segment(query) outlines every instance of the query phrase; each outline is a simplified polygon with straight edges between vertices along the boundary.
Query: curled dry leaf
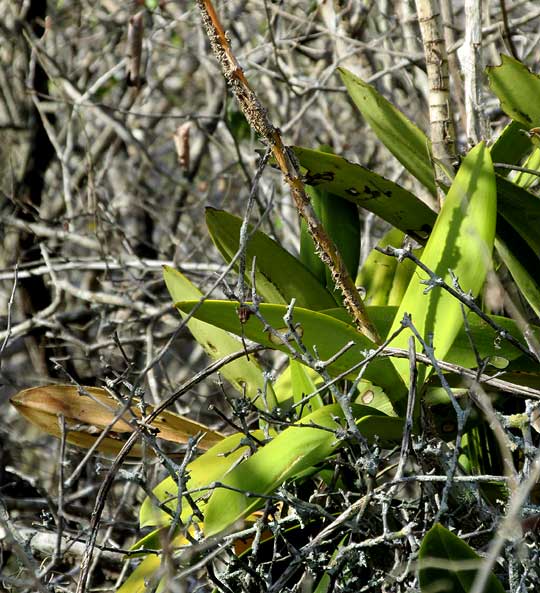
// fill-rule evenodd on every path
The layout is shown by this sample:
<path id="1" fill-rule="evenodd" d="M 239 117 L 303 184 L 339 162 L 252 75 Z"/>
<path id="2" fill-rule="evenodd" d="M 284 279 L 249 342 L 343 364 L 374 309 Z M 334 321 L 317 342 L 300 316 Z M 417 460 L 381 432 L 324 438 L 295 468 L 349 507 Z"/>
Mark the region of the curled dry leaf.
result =
<path id="1" fill-rule="evenodd" d="M 84 387 L 80 389 L 70 385 L 55 385 L 26 389 L 11 398 L 11 402 L 21 415 L 44 431 L 57 437 L 61 436 L 59 417 L 63 416 L 65 420 L 67 442 L 85 448 L 91 447 L 106 428 L 106 435 L 97 447 L 99 451 L 109 454 L 117 454 L 127 438 L 134 430 L 142 416 L 137 399 L 124 404 L 107 393 L 104 389 L 93 387 Z M 197 446 L 206 450 L 223 439 L 223 435 L 202 424 L 173 413 L 165 411 L 159 414 L 149 425 L 149 429 L 156 432 L 156 437 L 184 445 L 189 438 L 201 433 L 205 434 Z M 135 445 L 129 455 L 141 457 L 142 451 L 141 445 Z M 146 413 L 150 414 L 153 410 L 152 406 L 146 406 Z"/>

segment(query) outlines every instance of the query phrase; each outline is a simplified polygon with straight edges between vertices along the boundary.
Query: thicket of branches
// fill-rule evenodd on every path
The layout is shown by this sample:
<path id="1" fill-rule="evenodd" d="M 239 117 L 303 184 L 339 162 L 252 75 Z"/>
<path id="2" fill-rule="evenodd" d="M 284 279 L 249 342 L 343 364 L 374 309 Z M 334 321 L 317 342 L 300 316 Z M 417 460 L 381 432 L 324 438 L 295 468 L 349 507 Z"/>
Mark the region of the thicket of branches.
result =
<path id="1" fill-rule="evenodd" d="M 2 423 L 0 430 L 0 582 L 7 591 L 75 591 L 91 509 L 107 460 L 97 456 L 87 460 L 77 479 L 64 483 L 84 454 L 34 430 L 10 408 L 8 398 L 25 387 L 53 383 L 71 383 L 128 391 L 135 385 L 144 391 L 147 403 L 159 403 L 209 362 L 180 321 L 160 276 L 163 263 L 177 267 L 205 291 L 224 267 L 204 227 L 204 207 L 209 205 L 242 215 L 263 147 L 237 108 L 210 48 L 194 2 L 46 1 L 4 2 L 0 3 L 0 239 L 0 400 Z M 404 185 L 413 183 L 361 120 L 334 71 L 342 64 L 371 83 L 422 128 L 429 131 L 428 90 L 422 45 L 413 1 L 391 0 L 336 2 L 232 0 L 216 3 L 240 63 L 286 143 L 314 147 L 324 144 Z M 405 529 L 395 542 L 377 540 L 376 499 L 361 529 L 368 544 L 351 548 L 340 566 L 349 578 L 340 590 L 405 590 L 416 583 L 410 553 L 415 535 L 404 526 L 432 517 L 434 497 L 426 494 L 425 508 L 401 506 L 391 518 L 393 533 Z M 137 512 L 146 490 L 165 474 L 154 460 L 120 473 L 105 507 L 91 585 L 109 591 L 124 579 L 130 562 L 121 555 L 138 537 Z M 540 11 L 535 1 L 487 2 L 483 17 L 482 42 L 485 62 L 499 64 L 499 52 L 512 53 L 533 67 L 540 56 L 537 33 Z M 298 218 L 287 189 L 278 173 L 267 167 L 258 186 L 254 223 L 268 210 L 261 227 L 292 251 L 298 251 Z M 466 147 L 465 114 L 458 49 L 463 41 L 463 3 L 442 0 L 459 149 Z M 226 432 L 227 425 L 209 404 L 231 413 L 224 397 L 230 389 L 212 375 L 181 398 L 176 410 Z M 538 583 L 536 547 L 517 570 L 516 592 Z M 362 258 L 387 227 L 367 212 L 363 215 Z M 262 590 L 252 561 L 246 562 L 246 578 L 230 576 L 233 590 Z M 173 591 L 206 590 L 207 570 L 203 563 Z M 486 94 L 484 110 L 492 132 L 507 122 L 496 100 Z M 317 563 L 333 551 L 321 545 L 303 560 L 317 573 Z M 478 538 L 494 526 L 488 515 L 470 521 Z M 353 480 L 366 475 L 351 456 L 342 460 Z M 357 500 L 345 491 L 339 504 L 332 498 L 333 513 Z M 305 516 L 325 506 L 299 504 L 299 514 Z M 299 591 L 306 577 L 301 572 L 287 586 Z M 269 570 L 265 587 L 279 582 L 278 570 Z M 292 489 L 288 503 L 310 496 Z M 264 360 L 269 369 L 280 359 L 267 354 Z M 382 585 L 387 570 L 393 573 L 393 582 Z M 135 50 L 138 34 L 142 40 L 141 56 Z M 279 552 L 294 559 L 294 549 Z M 225 284 L 213 296 L 228 293 Z M 393 463 L 392 456 L 376 463 Z"/>

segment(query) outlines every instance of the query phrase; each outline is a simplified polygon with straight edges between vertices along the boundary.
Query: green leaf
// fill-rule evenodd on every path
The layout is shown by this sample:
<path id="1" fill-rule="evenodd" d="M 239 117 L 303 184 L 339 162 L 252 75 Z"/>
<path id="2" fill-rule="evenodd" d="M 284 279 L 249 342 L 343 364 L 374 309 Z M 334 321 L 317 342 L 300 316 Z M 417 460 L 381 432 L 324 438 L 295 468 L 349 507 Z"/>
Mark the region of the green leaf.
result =
<path id="1" fill-rule="evenodd" d="M 295 360 L 291 359 L 289 364 L 291 375 L 291 381 L 293 400 L 295 404 L 299 403 L 304 397 L 314 392 L 317 388 L 314 376 L 315 372 Z M 305 406 L 304 415 L 322 407 L 323 403 L 319 394 L 310 399 L 308 404 Z"/>
<path id="2" fill-rule="evenodd" d="M 496 238 L 496 247 L 498 254 L 510 273 L 521 293 L 534 311 L 538 318 L 540 318 L 540 285 L 538 281 L 540 280 L 540 262 L 526 244 L 520 249 L 515 249 L 515 242 L 512 249 L 509 249 L 508 243 Z M 526 267 L 525 262 L 537 273 L 532 275 Z"/>
<path id="3" fill-rule="evenodd" d="M 511 121 L 504 129 L 498 137 L 490 149 L 491 156 L 493 163 L 519 164 L 522 158 L 531 151 L 532 146 L 531 141 L 526 133 L 528 128 L 519 122 L 515 121 Z M 506 177 L 510 173 L 510 169 L 500 168 L 497 171 L 499 175 Z"/>
<path id="4" fill-rule="evenodd" d="M 256 284 L 258 293 L 268 302 L 289 303 L 292 298 L 296 298 L 296 302 L 303 307 L 316 310 L 332 306 L 335 302 L 332 296 L 318 281 L 308 269 L 299 261 L 276 242 L 260 231 L 256 231 L 249 239 L 246 251 L 246 281 L 251 281 L 252 258 L 256 257 Z M 224 211 L 206 208 L 206 222 L 213 241 L 228 263 L 238 251 L 240 230 L 242 223 L 241 219 Z"/>
<path id="5" fill-rule="evenodd" d="M 504 340 L 499 340 L 492 328 L 474 313 L 469 311 L 467 315 L 467 323 L 469 327 L 470 336 L 481 358 L 504 359 L 508 361 L 513 361 L 523 356 L 522 352 Z M 463 325 L 456 336 L 444 360 L 448 362 L 468 368 L 473 368 L 477 366 L 476 358 L 470 344 L 470 340 Z M 398 310 L 397 306 L 369 306 L 367 311 L 374 324 L 381 335 L 388 335 Z M 517 338 L 521 335 L 520 328 L 514 320 L 502 316 L 490 315 L 489 317 L 502 328 Z M 354 326 L 348 314 L 342 307 L 319 312 Z M 540 338 L 540 328 L 533 333 Z"/>
<path id="6" fill-rule="evenodd" d="M 331 577 L 330 570 L 327 570 L 323 575 L 319 581 L 313 593 L 331 593 L 330 588 L 332 580 Z M 349 535 L 345 535 L 341 540 L 331 556 L 330 564 L 329 568 L 334 568 L 336 559 L 340 553 Z"/>
<path id="7" fill-rule="evenodd" d="M 299 147 L 292 147 L 302 167 L 306 169 L 305 179 L 306 183 L 346 199 L 376 214 L 405 233 L 423 243 L 431 232 L 437 215 L 424 203 L 407 190 L 362 166 L 352 163 L 341 157 L 322 152 Z"/>
<path id="8" fill-rule="evenodd" d="M 241 358 L 223 367 L 220 372 L 239 392 L 243 393 L 259 407 L 264 408 L 264 403 L 259 396 L 259 391 L 263 391 L 265 387 L 265 382 L 262 370 L 258 364 L 252 359 Z M 242 349 L 242 344 L 228 333 L 208 324 L 192 318 L 187 325 L 193 336 L 211 358 L 218 359 Z M 202 293 L 182 274 L 173 268 L 164 265 L 163 275 L 168 290 L 174 302 L 191 299 L 198 300 L 202 297 Z M 276 404 L 272 389 L 268 385 L 267 400 L 271 408 Z M 186 311 L 182 313 L 183 318 L 190 311 Z"/>
<path id="9" fill-rule="evenodd" d="M 368 305 L 400 305 L 412 275 L 415 269 L 414 263 L 408 260 L 398 263 L 396 258 L 386 256 L 375 249 L 373 249 L 368 256 L 359 273 L 356 283 L 364 288 L 366 292 L 364 302 Z M 378 242 L 378 247 L 382 248 L 391 245 L 397 248 L 401 247 L 405 235 L 397 229 L 392 229 Z"/>
<path id="10" fill-rule="evenodd" d="M 475 296 L 479 293 L 491 264 L 491 255 L 494 241 L 496 212 L 496 192 L 493 169 L 488 151 L 483 143 L 471 150 L 463 161 L 450 189 L 424 251 L 421 260 L 428 268 L 452 286 L 452 280 L 449 270 L 453 271 L 463 290 Z M 412 277 L 389 334 L 399 328 L 404 315 L 409 314 L 418 332 L 427 341 L 432 334 L 436 357 L 445 359 L 463 323 L 461 304 L 448 293 L 438 287 L 432 287 L 426 295 L 426 285 L 421 283 L 428 276 L 418 269 Z M 394 364 L 405 381 L 409 379 L 409 360 L 395 359 Z M 408 332 L 402 332 L 392 343 L 393 347 L 408 348 Z"/>
<path id="11" fill-rule="evenodd" d="M 362 80 L 349 71 L 343 68 L 338 68 L 350 96 L 361 113 L 377 136 L 390 152 L 401 162 L 403 166 L 423 184 L 433 196 L 437 195 L 431 156 L 431 143 L 424 133 L 401 112 L 387 100 L 372 86 Z"/>
<path id="12" fill-rule="evenodd" d="M 307 186 L 306 190 L 313 204 L 317 205 L 319 217 L 325 230 L 336 246 L 342 257 L 349 274 L 353 278 L 357 275 L 360 256 L 360 247 L 361 239 L 359 215 L 357 206 L 349 201 L 320 189 Z M 324 284 L 333 295 L 338 303 L 342 303 L 342 295 L 335 287 L 335 283 L 328 267 L 324 266 Z M 304 248 L 314 253 L 315 246 L 310 236 L 311 245 L 304 237 Z M 302 220 L 302 227 L 307 233 L 307 227 Z"/>
<path id="13" fill-rule="evenodd" d="M 238 143 L 251 138 L 251 128 L 242 112 L 237 107 L 235 101 L 229 101 L 226 112 L 226 122 L 232 136 Z"/>
<path id="14" fill-rule="evenodd" d="M 478 570 L 482 562 L 480 556 L 469 546 L 459 538 L 441 525 L 436 523 L 429 531 L 424 538 L 419 551 L 419 576 L 421 593 L 431 593 L 435 591 L 439 593 L 470 593 Z M 484 589 L 485 593 L 504 593 L 504 589 L 501 583 L 492 572 Z"/>
<path id="15" fill-rule="evenodd" d="M 501 55 L 502 62 L 500 66 L 490 67 L 486 69 L 491 90 L 499 98 L 503 111 L 513 119 L 530 128 L 540 126 L 540 102 L 538 98 L 540 94 L 540 77 L 532 72 L 522 63 L 507 55 Z"/>
<path id="16" fill-rule="evenodd" d="M 369 381 L 362 379 L 358 384 L 357 388 L 358 394 L 354 401 L 359 404 L 375 408 L 387 415 L 395 417 L 396 413 L 388 397 L 381 387 L 375 385 Z"/>
<path id="17" fill-rule="evenodd" d="M 301 399 L 301 394 L 304 390 L 309 388 L 308 385 L 313 385 L 315 389 L 321 385 L 323 380 L 319 374 L 311 368 L 301 365 L 293 359 L 290 359 L 288 364 L 273 384 L 273 386 L 279 406 L 283 409 L 287 410 Z M 298 366 L 302 368 L 306 376 L 306 380 L 298 383 L 296 375 L 293 387 L 293 374 L 292 370 L 294 366 Z M 316 399 L 314 410 L 322 406 L 322 398 L 318 395 L 311 399 Z M 312 392 L 310 391 L 305 391 L 306 395 Z M 307 409 L 307 414 L 313 410 Z"/>
<path id="18" fill-rule="evenodd" d="M 299 257 L 304 266 L 316 277 L 322 286 L 326 286 L 326 271 L 327 267 L 317 254 L 317 250 L 314 242 L 308 230 L 306 221 L 302 217 L 300 220 L 300 250 Z M 318 218 L 322 221 L 322 195 L 328 195 L 324 192 L 320 191 L 316 188 L 306 186 L 305 190 L 310 199 L 313 208 Z"/>
<path id="19" fill-rule="evenodd" d="M 360 256 L 361 229 L 357 206 L 349 201 L 314 187 L 306 186 L 306 192 L 317 215 L 328 235 L 332 239 L 340 253 L 347 269 L 353 279 L 357 274 Z M 318 278 L 320 283 L 326 286 L 334 295 L 338 303 L 342 303 L 342 296 L 340 292 L 335 290 L 335 283 L 331 276 L 331 272 L 318 256 L 315 244 L 308 230 L 306 222 L 301 218 L 300 253 L 300 261 Z M 326 153 L 333 154 L 333 149 L 324 145 L 319 149 Z"/>
<path id="20" fill-rule="evenodd" d="M 302 419 L 301 426 L 295 425 L 287 428 L 271 441 L 233 469 L 222 482 L 224 486 L 215 489 L 206 507 L 204 525 L 204 532 L 207 537 L 217 534 L 231 526 L 260 507 L 262 501 L 257 495 L 267 495 L 273 492 L 282 484 L 308 468 L 327 459 L 340 444 L 333 431 L 342 428 L 343 414 L 338 403 L 323 407 Z M 386 442 L 400 442 L 403 426 L 403 420 L 384 416 L 373 409 L 362 406 L 352 405 L 352 410 L 361 433 L 370 440 L 379 436 Z"/>
<path id="21" fill-rule="evenodd" d="M 496 175 L 498 208 L 498 212 L 515 230 L 528 244 L 534 253 L 540 254 L 540 234 L 538 231 L 540 227 L 540 198 L 533 194 L 502 177 Z M 502 232 L 501 237 L 504 241 L 505 237 Z"/>
<path id="22" fill-rule="evenodd" d="M 232 434 L 187 465 L 187 471 L 189 476 L 184 488 L 191 490 L 201 489 L 191 493 L 191 497 L 195 502 L 208 494 L 209 489 L 204 488 L 217 480 L 223 478 L 230 469 L 243 455 L 247 454 L 250 448 L 242 433 Z M 171 515 L 155 506 L 151 498 L 147 497 L 141 506 L 139 515 L 140 527 L 167 525 L 171 523 Z M 177 498 L 178 488 L 176 480 L 169 476 L 153 489 L 153 495 L 173 513 L 176 511 L 178 502 Z M 192 517 L 193 511 L 188 501 L 183 498 L 182 503 L 181 522 L 185 523 Z M 253 431 L 253 436 L 258 439 L 264 439 L 263 431 Z"/>
<path id="23" fill-rule="evenodd" d="M 348 372 L 351 367 L 365 358 L 365 351 L 375 347 L 371 341 L 350 325 L 322 313 L 294 307 L 293 322 L 297 326 L 297 330 L 309 352 L 314 356 L 316 347 L 321 360 L 328 360 L 352 340 L 355 345 L 330 364 L 326 369 L 330 374 L 335 375 Z M 260 304 L 259 309 L 269 328 L 253 314 L 242 326 L 236 314 L 235 303 L 227 301 L 205 301 L 195 313 L 196 318 L 241 336 L 242 330 L 248 339 L 266 346 L 290 354 L 289 348 L 278 337 L 271 334 L 270 327 L 276 328 L 285 340 L 288 330 L 283 319 L 287 311 L 287 306 L 272 304 Z M 404 384 L 388 359 L 376 358 L 367 367 L 364 377 L 383 388 L 391 400 L 400 399 L 406 391 Z M 182 311 L 190 311 L 195 303 L 190 301 L 175 304 Z M 290 340 L 290 344 L 297 353 L 301 350 Z M 353 371 L 351 377 L 357 376 Z"/>
<path id="24" fill-rule="evenodd" d="M 144 593 L 151 590 L 150 584 L 153 576 L 157 573 L 161 565 L 161 559 L 159 555 L 150 554 L 139 563 L 139 564 L 117 591 L 116 593 Z"/>
<path id="25" fill-rule="evenodd" d="M 540 180 L 540 176 L 520 171 L 516 175 L 512 182 L 524 189 L 527 189 Z M 536 148 L 530 155 L 524 163 L 523 167 L 540 173 L 540 149 Z"/>

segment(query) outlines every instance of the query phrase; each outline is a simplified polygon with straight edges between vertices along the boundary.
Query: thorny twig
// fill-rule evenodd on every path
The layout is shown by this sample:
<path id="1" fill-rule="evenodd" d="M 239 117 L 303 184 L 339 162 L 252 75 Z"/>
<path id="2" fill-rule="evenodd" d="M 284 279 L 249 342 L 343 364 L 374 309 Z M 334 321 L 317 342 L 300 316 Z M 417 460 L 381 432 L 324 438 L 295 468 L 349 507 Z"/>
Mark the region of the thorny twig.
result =
<path id="1" fill-rule="evenodd" d="M 344 301 L 358 326 L 373 342 L 380 343 L 380 338 L 376 329 L 370 321 L 358 291 L 349 274 L 339 252 L 318 219 L 307 195 L 293 155 L 284 145 L 279 130 L 272 125 L 267 113 L 249 84 L 230 46 L 227 36 L 220 23 L 211 0 L 198 0 L 203 25 L 209 39 L 213 52 L 221 66 L 225 77 L 250 125 L 267 143 L 289 187 L 299 214 L 305 219 L 309 231 L 320 250 L 320 256 L 330 269 L 334 280 L 344 296 Z"/>

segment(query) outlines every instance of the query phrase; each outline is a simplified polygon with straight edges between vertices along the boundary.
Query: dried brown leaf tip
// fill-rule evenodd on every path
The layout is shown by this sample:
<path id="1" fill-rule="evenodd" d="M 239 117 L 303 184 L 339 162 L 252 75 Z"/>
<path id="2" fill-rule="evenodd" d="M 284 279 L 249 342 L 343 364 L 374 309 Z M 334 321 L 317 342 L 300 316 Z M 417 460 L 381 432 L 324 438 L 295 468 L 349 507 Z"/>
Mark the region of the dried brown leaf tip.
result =
<path id="1" fill-rule="evenodd" d="M 43 431 L 58 438 L 62 436 L 59 420 L 63 416 L 66 429 L 66 439 L 68 443 L 85 448 L 93 446 L 97 439 L 101 439 L 97 450 L 109 454 L 117 454 L 123 446 L 125 440 L 135 429 L 143 417 L 134 400 L 130 405 L 122 403 L 102 389 L 93 387 L 86 387 L 79 389 L 70 385 L 53 385 L 26 389 L 11 398 L 11 402 L 20 414 Z M 148 426 L 151 431 L 155 431 L 157 437 L 169 441 L 185 445 L 189 438 L 199 434 L 204 434 L 198 445 L 201 449 L 207 449 L 223 439 L 223 435 L 202 424 L 173 413 L 165 411 L 159 414 Z M 129 455 L 141 456 L 141 445 L 136 445 Z M 152 406 L 146 406 L 147 412 L 152 413 Z"/>

